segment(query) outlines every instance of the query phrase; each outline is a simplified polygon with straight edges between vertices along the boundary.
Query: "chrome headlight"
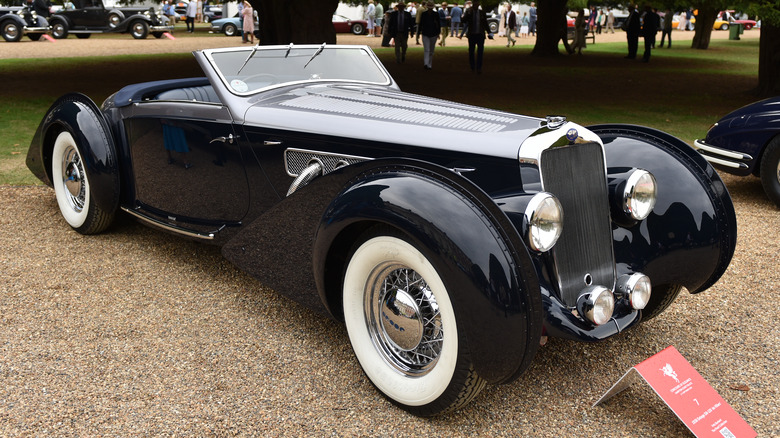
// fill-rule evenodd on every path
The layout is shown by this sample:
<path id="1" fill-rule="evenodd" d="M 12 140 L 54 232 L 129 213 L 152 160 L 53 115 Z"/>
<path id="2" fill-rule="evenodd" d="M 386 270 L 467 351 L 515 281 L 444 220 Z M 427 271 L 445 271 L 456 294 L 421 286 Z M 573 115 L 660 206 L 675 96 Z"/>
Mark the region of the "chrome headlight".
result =
<path id="1" fill-rule="evenodd" d="M 606 323 L 611 319 L 614 309 L 614 297 L 611 291 L 603 286 L 591 286 L 581 293 L 577 300 L 577 309 L 580 315 L 584 317 L 589 321 L 596 325 L 602 325 Z"/>
<path id="2" fill-rule="evenodd" d="M 640 169 L 631 173 L 626 183 L 623 194 L 623 209 L 632 219 L 641 220 L 647 218 L 652 211 L 656 202 L 657 186 L 655 178 L 650 172 Z"/>
<path id="3" fill-rule="evenodd" d="M 649 301 L 652 290 L 651 280 L 646 275 L 639 273 L 634 274 L 621 276 L 618 280 L 617 289 L 622 295 L 628 298 L 632 307 L 637 310 L 645 308 Z"/>
<path id="4" fill-rule="evenodd" d="M 528 226 L 527 231 L 527 240 L 529 245 L 535 250 L 541 252 L 549 251 L 555 244 L 560 236 L 562 231 L 563 219 L 563 213 L 561 205 L 557 198 L 551 194 L 546 192 L 540 192 L 533 196 L 525 210 L 525 217 Z"/>

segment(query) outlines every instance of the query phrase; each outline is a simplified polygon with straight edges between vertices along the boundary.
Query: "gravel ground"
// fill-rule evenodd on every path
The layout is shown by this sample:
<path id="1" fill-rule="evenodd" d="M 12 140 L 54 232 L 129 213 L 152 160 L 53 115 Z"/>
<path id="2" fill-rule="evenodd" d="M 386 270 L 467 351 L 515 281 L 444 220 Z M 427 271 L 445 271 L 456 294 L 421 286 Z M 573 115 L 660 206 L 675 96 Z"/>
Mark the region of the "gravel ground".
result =
<path id="1" fill-rule="evenodd" d="M 218 249 L 174 237 L 144 227 L 122 216 L 106 234 L 86 237 L 73 232 L 61 218 L 51 188 L 0 186 L 0 338 L 0 436 L 91 435 L 310 436 L 684 436 L 689 433 L 649 388 L 638 384 L 599 407 L 590 406 L 632 366 L 673 344 L 761 436 L 780 436 L 778 305 L 753 303 L 777 298 L 780 211 L 767 200 L 757 179 L 723 176 L 735 201 L 740 230 L 737 252 L 730 268 L 718 284 L 698 296 L 684 294 L 660 317 L 598 345 L 552 339 L 541 349 L 532 368 L 515 383 L 489 387 L 466 409 L 445 417 L 424 420 L 409 415 L 387 402 L 363 375 L 353 355 L 343 326 L 285 299 L 234 268 L 221 257 Z M 49 47 L 42 43 L 18 43 L 22 46 Z M 2 52 L 16 45 L 0 43 Z"/>
<path id="2" fill-rule="evenodd" d="M 469 407 L 453 415 L 432 419 L 415 418 L 392 406 L 367 381 L 353 357 L 344 327 L 283 298 L 232 267 L 215 248 L 175 238 L 123 218 L 106 234 L 86 237 L 73 232 L 60 217 L 52 189 L 42 187 L 0 187 L 0 243 L 3 249 L 0 258 L 0 435 L 191 435 L 214 436 L 246 435 L 383 436 L 681 436 L 688 431 L 646 386 L 636 385 L 598 408 L 590 407 L 628 368 L 672 344 L 762 436 L 780 436 L 778 405 L 780 342 L 777 305 L 756 303 L 777 298 L 780 212 L 765 199 L 756 180 L 726 177 L 737 206 L 740 234 L 736 258 L 719 284 L 696 297 L 685 293 L 660 317 L 603 343 L 587 344 L 552 339 L 539 353 L 531 369 L 513 384 L 488 387 Z"/>

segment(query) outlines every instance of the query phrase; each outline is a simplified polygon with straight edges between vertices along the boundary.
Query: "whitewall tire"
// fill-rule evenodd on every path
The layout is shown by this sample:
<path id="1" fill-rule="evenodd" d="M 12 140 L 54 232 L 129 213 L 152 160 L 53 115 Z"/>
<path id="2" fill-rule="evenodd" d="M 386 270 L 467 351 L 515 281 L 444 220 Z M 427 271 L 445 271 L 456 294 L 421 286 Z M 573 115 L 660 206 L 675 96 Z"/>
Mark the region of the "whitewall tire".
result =
<path id="1" fill-rule="evenodd" d="M 351 255 L 344 275 L 343 307 L 346 326 L 353 349 L 365 373 L 374 385 L 393 402 L 418 415 L 432 415 L 452 410 L 467 404 L 485 385 L 474 371 L 467 354 L 463 335 L 459 330 L 448 289 L 431 261 L 416 248 L 401 237 L 381 233 L 365 240 Z"/>

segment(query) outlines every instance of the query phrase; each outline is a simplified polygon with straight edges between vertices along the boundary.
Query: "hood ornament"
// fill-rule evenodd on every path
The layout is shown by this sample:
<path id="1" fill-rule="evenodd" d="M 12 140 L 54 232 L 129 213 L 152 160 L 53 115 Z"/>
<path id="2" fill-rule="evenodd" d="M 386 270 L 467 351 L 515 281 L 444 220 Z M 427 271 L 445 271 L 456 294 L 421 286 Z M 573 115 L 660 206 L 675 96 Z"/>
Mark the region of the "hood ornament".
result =
<path id="1" fill-rule="evenodd" d="M 550 115 L 546 116 L 546 121 L 548 128 L 552 129 L 556 129 L 558 128 L 567 122 L 566 116 Z"/>

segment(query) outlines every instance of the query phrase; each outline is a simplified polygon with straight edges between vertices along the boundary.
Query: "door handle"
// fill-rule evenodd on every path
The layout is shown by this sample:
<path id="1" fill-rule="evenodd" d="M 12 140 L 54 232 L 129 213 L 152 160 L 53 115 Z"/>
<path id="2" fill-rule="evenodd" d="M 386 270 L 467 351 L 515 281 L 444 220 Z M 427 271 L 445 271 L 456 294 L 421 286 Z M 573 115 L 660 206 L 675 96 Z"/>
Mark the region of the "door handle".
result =
<path id="1" fill-rule="evenodd" d="M 272 146 L 281 145 L 283 141 L 267 140 L 263 142 L 265 146 Z"/>
<path id="2" fill-rule="evenodd" d="M 235 138 L 231 133 L 228 137 L 223 136 L 212 139 L 209 143 L 210 144 L 216 142 L 220 142 L 224 143 L 233 144 L 234 140 L 238 138 L 237 135 Z"/>

